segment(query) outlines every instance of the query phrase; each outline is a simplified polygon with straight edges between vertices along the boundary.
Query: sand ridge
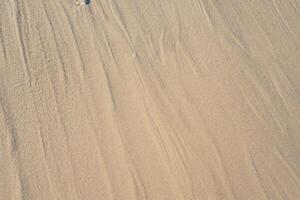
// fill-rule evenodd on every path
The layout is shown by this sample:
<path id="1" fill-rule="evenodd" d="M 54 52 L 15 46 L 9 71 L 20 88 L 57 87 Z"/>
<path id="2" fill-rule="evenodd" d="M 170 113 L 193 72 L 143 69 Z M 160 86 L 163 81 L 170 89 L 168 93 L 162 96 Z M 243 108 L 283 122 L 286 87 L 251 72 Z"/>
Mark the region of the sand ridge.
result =
<path id="1" fill-rule="evenodd" d="M 297 0 L 254 0 L 250 1 L 186 0 L 91 0 L 88 5 L 78 1 L 41 0 L 31 1 L 10 0 L 0 3 L 0 200 L 77 200 L 81 199 L 96 200 L 170 200 L 235 199 L 239 200 L 270 199 L 300 199 L 300 97 L 300 50 L 300 6 Z"/>

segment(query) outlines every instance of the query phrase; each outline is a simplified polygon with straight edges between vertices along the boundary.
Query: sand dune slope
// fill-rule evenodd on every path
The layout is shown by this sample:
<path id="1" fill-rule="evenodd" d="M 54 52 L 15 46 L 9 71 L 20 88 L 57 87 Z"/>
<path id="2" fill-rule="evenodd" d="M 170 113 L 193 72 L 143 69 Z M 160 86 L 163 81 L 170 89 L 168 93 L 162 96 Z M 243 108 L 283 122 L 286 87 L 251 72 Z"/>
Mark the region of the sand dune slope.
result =
<path id="1" fill-rule="evenodd" d="M 189 0 L 92 0 L 90 5 L 76 4 L 76 0 L 7 0 L 0 3 L 0 200 L 219 200 L 300 199 L 300 4 L 298 0 L 253 0 L 249 1 Z"/>

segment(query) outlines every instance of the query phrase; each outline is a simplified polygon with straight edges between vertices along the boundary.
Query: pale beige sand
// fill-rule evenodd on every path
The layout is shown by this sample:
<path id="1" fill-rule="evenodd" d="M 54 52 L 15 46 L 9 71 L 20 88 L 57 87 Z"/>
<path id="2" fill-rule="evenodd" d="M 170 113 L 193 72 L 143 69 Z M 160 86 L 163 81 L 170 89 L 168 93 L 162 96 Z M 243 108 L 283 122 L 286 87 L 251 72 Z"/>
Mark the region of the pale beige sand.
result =
<path id="1" fill-rule="evenodd" d="M 0 6 L 0 188 L 0 200 L 213 200 L 252 200 L 267 199 L 300 200 L 300 1 L 294 0 L 93 0 L 90 6 L 76 4 L 76 0 L 2 0 Z"/>

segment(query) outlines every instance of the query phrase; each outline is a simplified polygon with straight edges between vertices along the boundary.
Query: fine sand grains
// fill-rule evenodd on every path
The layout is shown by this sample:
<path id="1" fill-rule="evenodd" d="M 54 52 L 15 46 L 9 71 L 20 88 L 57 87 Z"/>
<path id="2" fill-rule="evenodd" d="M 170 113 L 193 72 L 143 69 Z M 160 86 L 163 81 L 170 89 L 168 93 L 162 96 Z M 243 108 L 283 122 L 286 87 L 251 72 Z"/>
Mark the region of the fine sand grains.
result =
<path id="1" fill-rule="evenodd" d="M 250 1 L 184 0 L 97 0 L 90 1 L 62 0 L 38 0 L 32 1 L 10 0 L 0 3 L 0 200 L 206 200 L 268 200 L 296 200 L 300 199 L 300 40 L 300 5 L 298 0 L 254 0 Z"/>

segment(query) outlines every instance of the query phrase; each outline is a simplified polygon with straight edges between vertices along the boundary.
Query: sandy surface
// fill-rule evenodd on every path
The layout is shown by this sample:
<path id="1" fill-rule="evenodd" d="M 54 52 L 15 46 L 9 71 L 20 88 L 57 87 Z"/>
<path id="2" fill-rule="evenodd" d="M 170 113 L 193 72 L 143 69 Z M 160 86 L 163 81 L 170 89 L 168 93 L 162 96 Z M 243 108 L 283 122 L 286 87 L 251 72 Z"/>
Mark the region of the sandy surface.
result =
<path id="1" fill-rule="evenodd" d="M 300 4 L 298 0 L 98 0 L 92 0 L 88 6 L 74 0 L 3 0 L 0 5 L 0 200 L 207 200 L 254 200 L 267 199 L 300 200 Z"/>

